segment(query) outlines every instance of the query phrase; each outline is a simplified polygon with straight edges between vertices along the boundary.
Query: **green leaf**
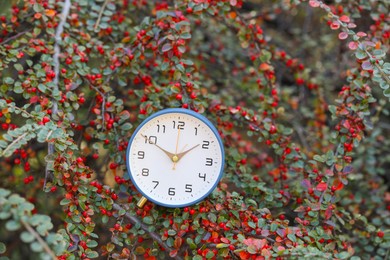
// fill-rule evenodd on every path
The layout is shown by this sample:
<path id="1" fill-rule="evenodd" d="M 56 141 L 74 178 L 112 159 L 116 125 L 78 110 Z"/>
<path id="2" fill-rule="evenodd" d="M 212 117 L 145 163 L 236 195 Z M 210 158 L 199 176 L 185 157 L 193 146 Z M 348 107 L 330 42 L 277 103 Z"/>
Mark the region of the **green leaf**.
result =
<path id="1" fill-rule="evenodd" d="M 89 248 L 92 248 L 97 246 L 98 244 L 95 240 L 91 240 L 86 243 Z"/>
<path id="2" fill-rule="evenodd" d="M 346 251 L 344 251 L 336 255 L 337 258 L 342 259 L 346 259 L 351 255 Z"/>
<path id="3" fill-rule="evenodd" d="M 335 115 L 337 110 L 336 108 L 337 107 L 333 105 L 329 105 L 328 108 L 331 113 Z"/>
<path id="4" fill-rule="evenodd" d="M 39 84 L 38 87 L 39 90 L 44 93 L 46 90 L 47 89 L 45 85 L 43 84 Z"/>
<path id="5" fill-rule="evenodd" d="M 278 225 L 276 223 L 272 223 L 270 227 L 270 229 L 273 233 L 274 232 L 277 230 Z"/>
<path id="6" fill-rule="evenodd" d="M 14 220 L 9 220 L 6 224 L 5 226 L 8 231 L 14 231 L 18 230 L 21 226 L 20 222 L 18 222 Z"/>
<path id="7" fill-rule="evenodd" d="M 9 219 L 7 218 L 11 217 L 11 213 L 9 212 L 0 212 L 0 220 Z"/>
<path id="8" fill-rule="evenodd" d="M 143 218 L 143 222 L 150 225 L 153 224 L 153 220 L 154 221 L 152 217 L 151 216 L 147 216 Z"/>
<path id="9" fill-rule="evenodd" d="M 70 200 L 66 199 L 62 199 L 60 202 L 61 207 L 62 206 L 66 205 L 70 203 Z"/>
<path id="10" fill-rule="evenodd" d="M 190 39 L 191 38 L 191 34 L 187 32 L 182 34 L 181 33 L 180 38 L 185 39 Z"/>
<path id="11" fill-rule="evenodd" d="M 10 78 L 12 77 L 7 77 L 4 79 L 4 83 L 7 84 L 9 84 L 10 85 L 14 83 L 14 79 Z"/>
<path id="12" fill-rule="evenodd" d="M 25 231 L 21 233 L 20 237 L 22 241 L 26 243 L 30 243 L 35 240 L 35 237 L 29 232 Z"/>
<path id="13" fill-rule="evenodd" d="M 206 253 L 206 258 L 209 259 L 214 257 L 214 253 L 210 250 L 211 251 L 208 251 L 207 255 Z"/>
<path id="14" fill-rule="evenodd" d="M 318 155 L 314 155 L 313 159 L 320 162 L 325 162 L 325 158 L 322 156 Z"/>
<path id="15" fill-rule="evenodd" d="M 0 242 L 0 254 L 2 254 L 6 252 L 6 245 L 4 243 Z"/>
<path id="16" fill-rule="evenodd" d="M 30 244 L 30 247 L 32 251 L 37 252 L 42 252 L 43 250 L 43 248 L 41 244 L 37 242 L 34 242 Z"/>
<path id="17" fill-rule="evenodd" d="M 214 213 L 210 213 L 208 214 L 208 218 L 211 222 L 215 223 L 217 221 L 217 217 Z"/>
<path id="18" fill-rule="evenodd" d="M 107 223 L 109 219 L 110 218 L 106 215 L 103 215 L 102 218 L 102 223 Z"/>
<path id="19" fill-rule="evenodd" d="M 131 129 L 132 128 L 132 124 L 130 123 L 126 123 L 121 126 L 121 130 L 122 130 L 126 131 Z"/>
<path id="20" fill-rule="evenodd" d="M 175 236 L 177 233 L 175 230 L 171 229 L 169 230 L 168 231 L 168 235 L 171 236 Z"/>
<path id="21" fill-rule="evenodd" d="M 16 63 L 15 65 L 14 63 L 14 68 L 18 71 L 23 71 L 24 70 L 22 65 L 20 63 Z"/>
<path id="22" fill-rule="evenodd" d="M 87 254 L 87 257 L 92 258 L 97 258 L 99 256 L 97 252 L 95 251 L 89 251 L 85 254 Z"/>
<path id="23" fill-rule="evenodd" d="M 229 244 L 221 243 L 217 244 L 216 247 L 217 249 L 229 247 Z"/>
<path id="24" fill-rule="evenodd" d="M 272 56 L 272 54 L 268 51 L 263 49 L 261 53 L 260 59 L 262 62 L 266 62 L 270 61 L 270 60 Z"/>
<path id="25" fill-rule="evenodd" d="M 8 190 L 1 188 L 0 189 L 0 198 L 5 197 L 7 197 L 11 192 Z"/>
<path id="26" fill-rule="evenodd" d="M 296 242 L 296 236 L 293 234 L 289 234 L 287 235 L 288 239 L 289 239 L 293 242 Z"/>
<path id="27" fill-rule="evenodd" d="M 169 43 L 167 43 L 163 45 L 162 48 L 162 52 L 167 52 L 172 49 L 172 45 Z"/>

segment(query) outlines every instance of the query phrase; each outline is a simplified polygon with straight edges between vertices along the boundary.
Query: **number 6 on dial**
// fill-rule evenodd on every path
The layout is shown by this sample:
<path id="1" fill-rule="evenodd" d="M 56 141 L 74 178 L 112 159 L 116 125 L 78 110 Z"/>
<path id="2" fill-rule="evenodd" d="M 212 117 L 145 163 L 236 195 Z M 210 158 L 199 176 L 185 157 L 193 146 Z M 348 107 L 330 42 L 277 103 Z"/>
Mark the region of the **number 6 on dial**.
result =
<path id="1" fill-rule="evenodd" d="M 178 108 L 162 110 L 146 118 L 134 132 L 128 144 L 126 163 L 131 180 L 141 194 L 147 199 L 159 205 L 167 207 L 185 207 L 199 202 L 208 196 L 215 188 L 223 175 L 224 161 L 224 148 L 218 132 L 211 122 L 203 116 L 190 110 Z"/>

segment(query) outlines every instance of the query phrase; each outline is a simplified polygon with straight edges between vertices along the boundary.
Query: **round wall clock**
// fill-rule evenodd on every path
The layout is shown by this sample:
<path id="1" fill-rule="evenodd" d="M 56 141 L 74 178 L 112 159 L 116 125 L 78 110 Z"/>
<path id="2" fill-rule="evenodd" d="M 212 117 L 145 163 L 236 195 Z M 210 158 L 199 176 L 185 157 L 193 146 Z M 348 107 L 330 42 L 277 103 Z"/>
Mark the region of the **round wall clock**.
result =
<path id="1" fill-rule="evenodd" d="M 212 192 L 222 177 L 224 164 L 224 148 L 218 132 L 211 122 L 203 116 L 190 110 L 178 108 L 162 110 L 146 118 L 134 132 L 128 145 L 127 152 L 127 166 L 130 177 L 137 189 L 143 196 L 143 201 L 149 200 L 156 204 L 167 207 L 185 207 L 196 203 L 202 200 Z"/>

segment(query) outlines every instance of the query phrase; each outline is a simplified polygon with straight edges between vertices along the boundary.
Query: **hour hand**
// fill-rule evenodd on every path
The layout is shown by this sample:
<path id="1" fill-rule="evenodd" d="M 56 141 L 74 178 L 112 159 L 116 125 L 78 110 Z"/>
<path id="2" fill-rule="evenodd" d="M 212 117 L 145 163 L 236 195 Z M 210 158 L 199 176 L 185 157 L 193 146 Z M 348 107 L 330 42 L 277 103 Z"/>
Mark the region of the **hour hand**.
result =
<path id="1" fill-rule="evenodd" d="M 176 155 L 172 153 L 171 153 L 155 143 L 150 143 L 154 145 L 162 151 L 172 160 L 172 158 Z M 145 137 L 142 135 L 141 135 L 141 136 Z"/>
<path id="2" fill-rule="evenodd" d="M 175 155 L 174 154 L 169 152 L 158 145 L 156 144 L 154 144 L 154 145 L 164 152 L 168 157 L 172 160 L 172 159 Z"/>

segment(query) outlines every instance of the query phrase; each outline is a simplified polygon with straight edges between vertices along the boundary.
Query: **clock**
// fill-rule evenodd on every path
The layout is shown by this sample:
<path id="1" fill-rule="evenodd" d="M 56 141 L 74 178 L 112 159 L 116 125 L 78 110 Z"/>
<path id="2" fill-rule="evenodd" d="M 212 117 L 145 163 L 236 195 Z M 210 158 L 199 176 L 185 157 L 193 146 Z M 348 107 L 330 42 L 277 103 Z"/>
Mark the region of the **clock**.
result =
<path id="1" fill-rule="evenodd" d="M 143 196 L 143 203 L 147 200 L 159 205 L 172 208 L 189 206 L 199 202 L 208 196 L 215 188 L 223 175 L 224 161 L 224 148 L 218 132 L 211 122 L 203 116 L 191 110 L 179 108 L 170 108 L 154 113 L 143 121 L 134 132 L 128 144 L 126 162 L 131 181 Z"/>

